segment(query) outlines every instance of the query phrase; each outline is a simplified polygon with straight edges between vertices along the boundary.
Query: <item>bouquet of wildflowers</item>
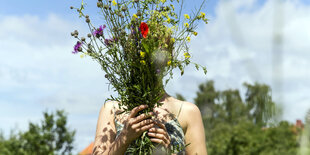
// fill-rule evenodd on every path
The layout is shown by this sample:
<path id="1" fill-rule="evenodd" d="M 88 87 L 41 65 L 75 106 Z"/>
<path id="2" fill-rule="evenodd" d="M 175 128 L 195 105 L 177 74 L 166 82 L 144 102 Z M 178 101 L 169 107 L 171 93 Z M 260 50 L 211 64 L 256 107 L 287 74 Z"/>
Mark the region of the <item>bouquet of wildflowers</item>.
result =
<path id="1" fill-rule="evenodd" d="M 144 112 L 149 112 L 156 106 L 160 104 L 159 102 L 164 92 L 163 87 L 172 77 L 172 70 L 176 68 L 180 69 L 182 76 L 185 67 L 191 63 L 195 65 L 197 69 L 202 68 L 206 74 L 206 68 L 190 61 L 191 56 L 188 44 L 191 40 L 191 36 L 197 36 L 195 29 L 199 20 L 208 23 L 204 13 L 200 11 L 204 3 L 204 1 L 199 9 L 190 15 L 182 13 L 183 7 L 183 1 L 175 0 L 165 1 L 167 0 L 98 0 L 97 5 L 103 18 L 102 25 L 97 26 L 93 25 L 89 16 L 83 13 L 84 7 L 83 0 L 80 8 L 70 7 L 77 10 L 81 18 L 85 18 L 91 32 L 85 37 L 80 37 L 77 29 L 70 34 L 78 39 L 72 53 L 76 54 L 80 53 L 82 57 L 89 56 L 100 64 L 102 69 L 106 74 L 105 76 L 109 81 L 112 86 L 113 90 L 117 92 L 119 96 L 111 96 L 109 100 L 118 101 L 120 107 L 126 112 L 130 112 L 133 108 L 142 104 L 148 104 L 148 109 Z M 154 147 L 152 143 L 144 133 L 139 140 L 135 141 L 128 150 L 129 153 L 140 154 L 151 154 Z M 161 81 L 166 74 L 170 75 L 164 83 Z"/>

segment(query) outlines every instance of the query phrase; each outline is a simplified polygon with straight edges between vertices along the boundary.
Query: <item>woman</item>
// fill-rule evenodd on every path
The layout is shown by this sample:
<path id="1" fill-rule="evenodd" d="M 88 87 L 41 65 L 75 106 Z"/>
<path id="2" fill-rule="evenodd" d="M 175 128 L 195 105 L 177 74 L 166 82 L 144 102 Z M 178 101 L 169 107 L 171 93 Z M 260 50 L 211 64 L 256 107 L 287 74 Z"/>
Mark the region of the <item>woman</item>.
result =
<path id="1" fill-rule="evenodd" d="M 179 145 L 190 144 L 185 147 L 185 151 L 177 152 L 172 153 L 184 154 L 185 153 L 190 155 L 192 154 L 205 155 L 207 154 L 205 142 L 204 129 L 200 111 L 196 105 L 188 102 L 178 100 L 170 96 L 166 93 L 163 97 L 160 102 L 163 103 L 160 107 L 155 107 L 153 112 L 148 115 L 143 114 L 136 116 L 138 112 L 146 108 L 146 105 L 139 106 L 133 109 L 130 114 L 119 114 L 123 111 L 118 108 L 117 102 L 108 102 L 104 104 L 100 111 L 98 120 L 95 140 L 93 154 L 114 154 L 112 155 L 124 154 L 131 142 L 138 138 L 144 131 L 148 131 L 148 136 L 150 137 L 151 141 L 162 145 L 163 147 L 168 148 L 172 145 Z M 163 154 L 155 151 L 154 154 Z"/>

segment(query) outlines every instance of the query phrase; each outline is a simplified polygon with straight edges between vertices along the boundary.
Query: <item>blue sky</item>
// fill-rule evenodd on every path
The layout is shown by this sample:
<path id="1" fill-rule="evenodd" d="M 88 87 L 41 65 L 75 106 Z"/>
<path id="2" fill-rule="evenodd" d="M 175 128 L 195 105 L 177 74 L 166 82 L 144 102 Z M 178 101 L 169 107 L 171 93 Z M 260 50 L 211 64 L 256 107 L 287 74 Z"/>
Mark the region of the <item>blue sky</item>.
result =
<path id="1" fill-rule="evenodd" d="M 73 44 L 77 42 L 68 34 L 75 29 L 79 29 L 83 33 L 88 33 L 83 20 L 79 19 L 76 12 L 68 8 L 72 5 L 79 6 L 79 0 L 30 0 L 26 1 L 14 0 L 0 0 L 0 107 L 0 127 L 7 136 L 11 129 L 26 129 L 29 121 L 38 122 L 42 117 L 42 112 L 46 110 L 65 109 L 68 113 L 70 127 L 77 129 L 76 151 L 80 151 L 93 140 L 98 113 L 106 97 L 113 93 L 107 90 L 107 82 L 98 64 L 88 58 L 81 59 L 77 56 L 71 54 Z M 282 106 L 284 111 L 283 119 L 293 122 L 297 119 L 303 119 L 306 112 L 310 107 L 309 89 L 310 85 L 309 79 L 310 75 L 309 66 L 310 52 L 310 2 L 306 0 L 284 0 L 282 5 L 285 19 L 282 26 L 283 46 L 283 60 L 282 64 L 284 71 L 282 78 L 283 84 L 282 97 L 279 101 L 280 91 L 276 91 L 272 81 L 272 41 L 274 21 L 273 15 L 275 6 L 273 0 L 222 0 L 218 1 L 208 0 L 205 8 L 210 21 L 208 25 L 201 25 L 198 29 L 198 37 L 192 39 L 191 46 L 194 61 L 208 67 L 208 73 L 205 77 L 201 71 L 196 72 L 192 66 L 186 69 L 185 75 L 180 77 L 177 70 L 173 79 L 167 87 L 167 91 L 172 95 L 179 93 L 183 94 L 188 100 L 192 102 L 199 84 L 208 80 L 214 80 L 216 88 L 221 90 L 228 89 L 239 89 L 243 92 L 242 82 L 252 83 L 256 82 L 265 83 L 272 86 L 274 100 Z M 88 0 L 87 12 L 96 16 L 95 2 Z M 201 2 L 200 0 L 186 1 L 186 8 L 189 9 Z"/>

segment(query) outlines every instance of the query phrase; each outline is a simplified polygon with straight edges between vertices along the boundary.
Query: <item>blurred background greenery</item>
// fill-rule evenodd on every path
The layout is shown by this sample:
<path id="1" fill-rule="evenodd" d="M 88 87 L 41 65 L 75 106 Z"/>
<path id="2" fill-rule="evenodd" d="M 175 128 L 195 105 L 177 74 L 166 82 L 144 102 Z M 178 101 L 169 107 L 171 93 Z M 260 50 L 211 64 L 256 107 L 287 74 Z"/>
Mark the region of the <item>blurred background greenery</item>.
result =
<path id="1" fill-rule="evenodd" d="M 296 155 L 294 154 L 307 155 L 310 153 L 310 146 L 308 142 L 310 140 L 309 131 L 309 112 L 305 119 L 307 122 L 305 126 L 299 119 L 295 125 L 284 120 L 279 121 L 278 119 L 281 114 L 281 110 L 272 99 L 270 87 L 267 85 L 256 83 L 254 85 L 243 83 L 246 90 L 245 98 L 243 101 L 238 90 L 231 89 L 220 91 L 216 90 L 213 81 L 208 81 L 199 85 L 194 102 L 199 108 L 201 112 L 205 129 L 206 145 L 209 155 Z M 9 138 L 5 138 L 0 134 L 0 154 L 12 155 L 21 154 L 71 154 L 73 149 L 75 148 L 73 143 L 75 134 L 75 130 L 71 129 L 67 126 L 67 116 L 64 111 L 57 111 L 53 113 L 44 112 L 42 121 L 38 124 L 30 123 L 27 131 L 12 132 Z M 176 97 L 181 100 L 187 100 L 180 94 L 176 94 Z M 91 154 L 88 147 L 88 153 L 84 151 L 82 154 Z"/>

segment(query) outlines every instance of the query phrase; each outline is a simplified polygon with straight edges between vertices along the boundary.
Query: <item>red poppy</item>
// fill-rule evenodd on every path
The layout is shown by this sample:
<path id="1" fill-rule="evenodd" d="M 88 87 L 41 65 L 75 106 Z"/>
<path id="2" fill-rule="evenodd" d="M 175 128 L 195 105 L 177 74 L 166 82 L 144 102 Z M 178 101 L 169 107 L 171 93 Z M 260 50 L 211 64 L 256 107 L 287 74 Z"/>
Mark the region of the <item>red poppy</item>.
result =
<path id="1" fill-rule="evenodd" d="M 149 29 L 147 24 L 143 22 L 141 22 L 140 27 L 141 33 L 144 39 L 145 37 L 146 39 L 146 37 L 148 33 Z"/>

